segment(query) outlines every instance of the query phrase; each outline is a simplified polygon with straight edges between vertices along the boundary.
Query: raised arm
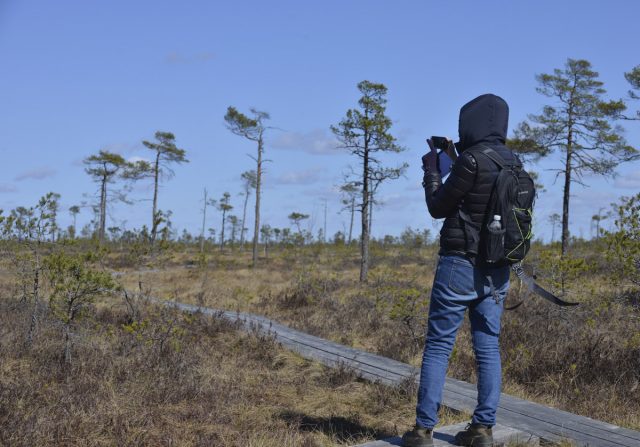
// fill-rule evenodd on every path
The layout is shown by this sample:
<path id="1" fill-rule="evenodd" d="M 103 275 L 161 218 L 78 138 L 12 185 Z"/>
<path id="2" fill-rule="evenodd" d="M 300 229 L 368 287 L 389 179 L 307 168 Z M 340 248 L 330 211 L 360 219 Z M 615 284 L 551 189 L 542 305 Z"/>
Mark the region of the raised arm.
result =
<path id="1" fill-rule="evenodd" d="M 431 216 L 435 219 L 449 217 L 457 207 L 463 197 L 472 187 L 475 181 L 477 170 L 477 164 L 475 159 L 471 154 L 463 152 L 456 161 L 449 176 L 443 185 L 440 174 L 435 168 L 425 172 L 423 183 L 425 193 L 425 197 L 428 209 Z"/>

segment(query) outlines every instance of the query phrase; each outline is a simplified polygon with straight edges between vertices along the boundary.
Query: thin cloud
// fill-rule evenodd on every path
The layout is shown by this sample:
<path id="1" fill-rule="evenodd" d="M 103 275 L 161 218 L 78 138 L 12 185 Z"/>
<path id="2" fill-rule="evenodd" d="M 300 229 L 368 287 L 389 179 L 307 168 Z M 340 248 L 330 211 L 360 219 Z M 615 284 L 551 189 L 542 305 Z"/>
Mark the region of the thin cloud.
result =
<path id="1" fill-rule="evenodd" d="M 325 130 L 317 129 L 306 133 L 300 132 L 286 132 L 279 135 L 276 139 L 272 141 L 271 146 L 277 149 L 292 150 L 318 155 L 336 154 L 338 143 L 336 139 Z"/>
<path id="2" fill-rule="evenodd" d="M 413 206 L 417 204 L 421 207 L 423 207 L 424 203 L 414 198 L 404 194 L 398 194 L 394 193 L 392 194 L 386 194 L 379 198 L 376 198 L 377 206 L 384 208 L 388 210 L 400 210 L 409 209 Z"/>
<path id="3" fill-rule="evenodd" d="M 640 189 L 640 170 L 621 176 L 617 177 L 614 182 L 614 187 L 622 189 L 632 189 L 636 190 Z"/>
<path id="4" fill-rule="evenodd" d="M 583 190 L 571 198 L 571 211 L 573 211 L 575 216 L 582 213 L 591 215 L 598 211 L 601 207 L 607 209 L 618 199 L 618 195 L 610 191 L 585 191 Z"/>
<path id="5" fill-rule="evenodd" d="M 141 142 L 122 142 L 118 143 L 114 143 L 108 144 L 101 149 L 114 153 L 123 154 L 130 154 L 135 152 L 144 148 Z"/>
<path id="6" fill-rule="evenodd" d="M 10 193 L 17 192 L 17 188 L 15 185 L 11 184 L 0 184 L 0 193 Z"/>
<path id="7" fill-rule="evenodd" d="M 410 181 L 410 183 L 406 186 L 405 187 L 405 191 L 421 191 L 425 188 L 422 185 L 422 180 L 418 180 L 414 181 Z"/>
<path id="8" fill-rule="evenodd" d="M 274 183 L 277 185 L 310 185 L 318 182 L 321 178 L 320 174 L 318 169 L 308 169 L 310 170 L 298 171 L 291 171 L 280 174 L 275 180 Z"/>
<path id="9" fill-rule="evenodd" d="M 52 177 L 56 175 L 57 171 L 51 168 L 47 167 L 41 167 L 24 172 L 20 175 L 16 176 L 14 180 L 19 182 L 26 180 L 41 180 Z"/>
<path id="10" fill-rule="evenodd" d="M 302 193 L 303 195 L 318 198 L 327 199 L 339 197 L 340 191 L 338 186 L 328 185 L 323 187 L 321 186 L 316 187 L 304 190 Z"/>
<path id="11" fill-rule="evenodd" d="M 402 127 L 404 128 L 397 129 L 394 134 L 394 135 L 400 143 L 401 142 L 408 140 L 414 133 L 413 129 L 406 127 Z"/>

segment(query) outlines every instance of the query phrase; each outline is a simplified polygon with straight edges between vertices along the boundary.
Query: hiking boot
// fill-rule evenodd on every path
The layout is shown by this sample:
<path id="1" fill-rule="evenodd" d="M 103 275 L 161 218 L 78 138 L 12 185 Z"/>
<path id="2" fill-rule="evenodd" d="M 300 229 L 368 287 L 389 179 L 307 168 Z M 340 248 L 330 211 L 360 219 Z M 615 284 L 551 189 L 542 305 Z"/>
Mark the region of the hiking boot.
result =
<path id="1" fill-rule="evenodd" d="M 413 430 L 406 432 L 402 437 L 402 447 L 433 447 L 432 429 L 428 429 L 416 424 Z"/>
<path id="2" fill-rule="evenodd" d="M 488 426 L 477 423 L 471 423 L 467 425 L 466 429 L 457 433 L 455 437 L 455 441 L 456 445 L 470 447 L 492 447 L 493 443 L 492 429 Z"/>

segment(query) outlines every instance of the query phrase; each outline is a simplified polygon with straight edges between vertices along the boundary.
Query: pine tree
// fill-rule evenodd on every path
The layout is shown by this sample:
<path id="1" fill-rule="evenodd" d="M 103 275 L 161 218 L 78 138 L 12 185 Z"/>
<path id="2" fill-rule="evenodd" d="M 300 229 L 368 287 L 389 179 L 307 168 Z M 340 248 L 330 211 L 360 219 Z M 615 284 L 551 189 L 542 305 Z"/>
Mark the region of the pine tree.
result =
<path id="1" fill-rule="evenodd" d="M 143 141 L 143 145 L 154 152 L 154 158 L 152 163 L 142 162 L 138 162 L 136 176 L 138 178 L 145 177 L 149 177 L 153 178 L 154 184 L 154 189 L 152 211 L 151 240 L 152 246 L 157 238 L 158 228 L 162 221 L 162 215 L 158 209 L 158 190 L 160 181 L 164 178 L 171 178 L 174 174 L 170 164 L 180 164 L 188 162 L 185 149 L 181 149 L 176 146 L 174 133 L 158 131 L 155 134 L 156 142 Z"/>
<path id="2" fill-rule="evenodd" d="M 360 82 L 357 87 L 362 95 L 358 102 L 359 108 L 347 110 L 345 117 L 335 126 L 330 127 L 344 149 L 356 156 L 361 164 L 361 178 L 359 182 L 361 198 L 360 206 L 361 218 L 361 239 L 360 243 L 361 253 L 360 282 L 366 282 L 369 268 L 370 211 L 371 189 L 375 173 L 382 169 L 381 163 L 376 154 L 383 152 L 400 152 L 405 149 L 398 145 L 395 138 L 390 132 L 392 121 L 385 113 L 387 88 L 382 84 L 365 81 Z"/>
<path id="3" fill-rule="evenodd" d="M 261 190 L 263 170 L 264 138 L 264 134 L 267 128 L 263 123 L 270 118 L 269 114 L 255 109 L 249 109 L 254 118 L 250 118 L 238 111 L 233 107 L 228 107 L 227 112 L 224 118 L 227 124 L 227 128 L 234 134 L 255 142 L 257 143 L 257 156 L 253 158 L 256 163 L 256 171 L 255 188 L 256 192 L 255 205 L 254 228 L 252 262 L 253 267 L 257 265 L 258 251 L 258 245 L 260 230 L 260 212 Z"/>
<path id="4" fill-rule="evenodd" d="M 218 202 L 217 206 L 218 210 L 222 212 L 222 221 L 220 243 L 220 250 L 224 249 L 225 235 L 225 230 L 227 215 L 227 213 L 233 209 L 233 207 L 230 203 L 230 193 L 225 192 L 222 197 Z"/>
<path id="5" fill-rule="evenodd" d="M 134 167 L 129 163 L 120 155 L 104 150 L 100 150 L 98 154 L 87 157 L 83 162 L 87 166 L 85 170 L 100 186 L 100 197 L 98 213 L 99 214 L 98 231 L 98 240 L 102 243 L 105 237 L 107 207 L 108 199 L 108 185 L 112 183 L 117 179 L 127 177 L 129 171 Z M 75 228 L 75 216 L 74 218 L 74 230 Z"/>
<path id="6" fill-rule="evenodd" d="M 244 201 L 241 232 L 240 237 L 240 245 L 244 248 L 246 225 L 246 214 L 249 197 L 252 189 L 256 189 L 257 183 L 257 178 L 256 171 L 250 170 L 251 171 L 246 171 L 241 174 L 241 178 L 243 182 L 243 188 L 244 190 L 242 194 L 244 197 Z"/>
<path id="7" fill-rule="evenodd" d="M 563 157 L 562 166 L 555 169 L 556 175 L 564 177 L 563 196 L 561 251 L 563 257 L 567 252 L 569 240 L 569 219 L 571 187 L 574 182 L 583 185 L 582 179 L 585 174 L 611 175 L 619 164 L 638 158 L 638 151 L 627 144 L 622 134 L 622 129 L 614 124 L 615 119 L 619 117 L 625 106 L 621 100 L 609 101 L 604 98 L 606 92 L 597 72 L 593 71 L 590 63 L 585 60 L 568 59 L 563 69 L 555 69 L 553 74 L 542 74 L 535 76 L 539 84 L 537 91 L 543 95 L 553 99 L 553 103 L 545 105 L 541 114 L 529 116 L 529 122 L 522 123 L 518 128 L 516 140 L 532 142 L 532 147 L 544 156 L 559 150 Z"/>

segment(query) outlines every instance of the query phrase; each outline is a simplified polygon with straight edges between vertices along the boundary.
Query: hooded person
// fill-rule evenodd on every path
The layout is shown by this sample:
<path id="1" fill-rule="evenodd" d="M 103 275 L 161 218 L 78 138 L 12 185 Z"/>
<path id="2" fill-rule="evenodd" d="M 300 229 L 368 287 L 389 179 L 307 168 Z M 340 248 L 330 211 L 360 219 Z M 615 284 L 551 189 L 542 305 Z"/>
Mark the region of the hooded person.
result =
<path id="1" fill-rule="evenodd" d="M 495 150 L 506 162 L 512 162 L 516 156 L 505 145 L 508 122 L 508 104 L 501 98 L 490 93 L 478 97 L 463 106 L 460 111 L 459 126 L 459 142 L 455 145 L 460 155 L 452 170 L 451 176 L 442 185 L 440 173 L 435 169 L 425 168 L 425 174 L 423 183 L 428 209 L 432 217 L 445 219 L 440 234 L 440 255 L 455 255 L 466 256 L 475 263 L 478 251 L 478 240 L 470 232 L 468 227 L 474 225 L 480 227 L 484 219 L 493 185 L 499 171 L 495 163 L 478 153 L 487 147 Z M 482 258 L 477 260 L 482 264 Z"/>
<path id="2" fill-rule="evenodd" d="M 404 447 L 429 447 L 433 446 L 432 431 L 438 420 L 449 357 L 453 348 L 457 332 L 468 309 L 477 368 L 478 384 L 478 403 L 469 426 L 456 436 L 456 444 L 478 447 L 489 447 L 493 444 L 492 432 L 501 390 L 501 363 L 498 343 L 504 299 L 508 291 L 510 270 L 508 266 L 486 266 L 478 249 L 478 232 L 468 231 L 473 227 L 480 228 L 484 220 L 494 182 L 500 169 L 480 152 L 489 147 L 508 162 L 514 161 L 516 156 L 505 145 L 508 123 L 508 105 L 501 97 L 485 93 L 461 107 L 459 121 L 459 141 L 456 145 L 459 155 L 444 185 L 438 171 L 436 152 L 430 139 L 431 152 L 423 157 L 424 178 L 423 183 L 428 210 L 433 218 L 444 218 L 440 236 L 439 258 L 431 294 L 427 332 L 422 362 L 414 429 L 404 434 L 402 439 Z"/>

